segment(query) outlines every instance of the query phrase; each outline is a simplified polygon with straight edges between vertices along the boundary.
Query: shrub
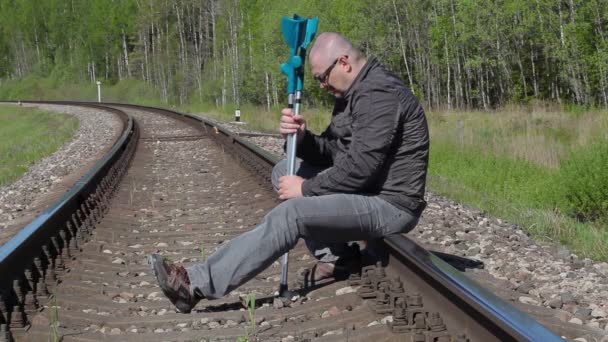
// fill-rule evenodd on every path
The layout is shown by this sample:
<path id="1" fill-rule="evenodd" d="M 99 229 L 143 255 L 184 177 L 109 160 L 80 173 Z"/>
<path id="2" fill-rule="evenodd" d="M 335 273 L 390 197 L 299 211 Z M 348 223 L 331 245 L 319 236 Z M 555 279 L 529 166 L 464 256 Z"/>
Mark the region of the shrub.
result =
<path id="1" fill-rule="evenodd" d="M 583 221 L 591 221 L 608 218 L 608 141 L 601 141 L 585 148 L 573 151 L 569 159 L 562 161 L 560 169 L 561 187 L 563 194 L 561 200 L 563 206 L 567 213 Z"/>

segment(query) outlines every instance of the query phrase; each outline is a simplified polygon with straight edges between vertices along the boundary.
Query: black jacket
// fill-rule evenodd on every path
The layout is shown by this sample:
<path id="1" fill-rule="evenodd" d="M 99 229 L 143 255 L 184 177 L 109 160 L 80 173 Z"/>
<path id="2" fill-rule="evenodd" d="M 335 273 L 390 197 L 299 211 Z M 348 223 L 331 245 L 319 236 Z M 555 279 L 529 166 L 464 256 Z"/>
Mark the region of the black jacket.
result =
<path id="1" fill-rule="evenodd" d="M 337 193 L 353 193 L 377 195 L 398 207 L 419 216 L 426 205 L 424 195 L 429 153 L 429 136 L 425 113 L 415 97 L 400 79 L 385 68 L 374 57 L 370 57 L 343 98 L 336 99 L 330 126 L 319 136 L 307 131 L 298 147 L 298 156 L 309 163 L 330 166 L 326 170 L 303 183 L 302 188 L 304 196 L 313 196 Z"/>

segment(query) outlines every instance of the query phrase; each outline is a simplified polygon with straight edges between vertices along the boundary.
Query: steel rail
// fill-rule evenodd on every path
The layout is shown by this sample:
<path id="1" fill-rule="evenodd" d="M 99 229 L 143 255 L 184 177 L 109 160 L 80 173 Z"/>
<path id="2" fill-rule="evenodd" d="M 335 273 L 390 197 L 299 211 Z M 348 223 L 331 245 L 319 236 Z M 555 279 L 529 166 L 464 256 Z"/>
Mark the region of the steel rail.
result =
<path id="1" fill-rule="evenodd" d="M 53 270 L 47 271 L 50 264 L 63 263 L 62 256 L 71 256 L 67 248 L 78 249 L 78 244 L 87 238 L 94 223 L 99 221 L 107 208 L 107 204 L 128 164 L 127 152 L 133 152 L 138 132 L 136 124 L 132 117 L 120 110 L 106 107 L 98 104 L 77 102 L 55 101 L 18 101 L 25 103 L 45 103 L 83 106 L 112 112 L 118 115 L 123 123 L 123 132 L 109 151 L 100 159 L 60 198 L 47 208 L 30 223 L 0 247 L 0 301 L 2 312 L 0 316 L 0 324 L 4 330 L 2 334 L 10 335 L 9 329 L 19 329 L 27 326 L 29 319 L 28 314 L 33 314 L 40 305 L 35 296 L 48 293 L 47 283 L 56 282 L 50 274 Z M 119 160 L 126 164 L 122 168 L 116 167 Z M 10 317 L 3 317 L 5 312 L 10 312 Z M 0 335 L 0 340 L 7 337 Z"/>

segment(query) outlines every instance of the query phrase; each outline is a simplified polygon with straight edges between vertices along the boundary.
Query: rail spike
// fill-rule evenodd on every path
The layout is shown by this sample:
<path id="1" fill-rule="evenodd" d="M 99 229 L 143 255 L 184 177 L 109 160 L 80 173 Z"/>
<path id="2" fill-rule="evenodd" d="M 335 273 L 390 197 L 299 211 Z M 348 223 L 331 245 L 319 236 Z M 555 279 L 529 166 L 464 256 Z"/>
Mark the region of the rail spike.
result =
<path id="1" fill-rule="evenodd" d="M 46 257 L 47 261 L 47 271 L 48 277 L 53 283 L 57 283 L 57 279 L 56 270 L 57 267 L 56 260 L 51 253 L 49 246 L 49 244 L 47 244 L 42 246 L 44 256 Z"/>
<path id="2" fill-rule="evenodd" d="M 36 295 L 36 283 L 30 265 L 24 272 L 26 280 L 27 280 L 22 287 L 22 290 L 25 292 L 24 309 L 26 313 L 31 314 L 35 312 L 39 308 L 39 304 Z"/>
<path id="3" fill-rule="evenodd" d="M 69 246 L 72 258 L 73 259 L 74 259 L 76 254 L 81 251 L 80 245 L 82 244 L 82 235 L 80 232 L 80 230 L 73 226 L 71 222 L 70 221 L 66 221 L 66 226 L 68 230 L 70 233 L 71 237 L 69 240 Z"/>
<path id="4" fill-rule="evenodd" d="M 443 320 L 438 312 L 432 312 L 428 318 L 428 326 L 430 330 L 427 335 L 428 335 L 430 341 L 443 342 L 449 342 L 452 340 L 450 335 L 448 332 Z"/>
<path id="5" fill-rule="evenodd" d="M 36 285 L 36 295 L 38 298 L 47 297 L 49 296 L 49 292 L 47 286 L 47 273 L 45 269 L 45 266 L 42 261 L 41 257 L 34 257 L 34 264 L 38 272 Z"/>
<path id="6" fill-rule="evenodd" d="M 51 241 L 55 249 L 57 257 L 57 262 L 56 264 L 58 269 L 62 271 L 66 269 L 65 262 L 67 260 L 69 260 L 68 247 L 67 249 L 66 234 L 63 229 L 59 231 L 59 238 L 61 239 L 61 243 L 56 236 L 51 237 Z"/>
<path id="7" fill-rule="evenodd" d="M 27 318 L 25 313 L 23 309 L 24 297 L 25 297 L 21 288 L 20 279 L 13 279 L 13 290 L 15 294 L 16 303 L 13 305 L 10 317 L 10 321 L 9 328 L 23 328 L 27 323 Z"/>
<path id="8" fill-rule="evenodd" d="M 0 323 L 0 342 L 12 342 L 13 340 L 11 336 L 10 332 L 6 323 L 2 323 L 1 325 Z"/>
<path id="9" fill-rule="evenodd" d="M 8 322 L 9 312 L 8 314 L 8 309 L 5 297 L 3 294 L 0 294 L 0 324 L 5 324 Z"/>

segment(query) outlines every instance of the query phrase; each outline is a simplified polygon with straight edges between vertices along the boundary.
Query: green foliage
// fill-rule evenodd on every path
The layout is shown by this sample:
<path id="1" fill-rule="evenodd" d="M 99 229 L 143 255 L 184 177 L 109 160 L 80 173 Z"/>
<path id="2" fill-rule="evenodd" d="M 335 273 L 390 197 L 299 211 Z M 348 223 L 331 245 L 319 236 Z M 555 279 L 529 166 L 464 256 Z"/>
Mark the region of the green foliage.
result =
<path id="1" fill-rule="evenodd" d="M 608 165 L 608 141 L 600 141 L 588 147 L 574 151 L 569 159 L 563 161 L 560 170 L 561 175 L 562 205 L 566 212 L 584 221 L 603 220 L 608 223 L 608 173 L 606 169 Z"/>
<path id="2" fill-rule="evenodd" d="M 309 1 L 191 0 L 172 2 L 153 0 L 143 5 L 135 0 L 109 1 L 73 0 L 23 1 L 0 1 L 0 79 L 32 77 L 60 80 L 59 87 L 101 80 L 108 85 L 128 79 L 142 80 L 155 88 L 162 103 L 183 105 L 195 102 L 207 102 L 223 108 L 231 103 L 241 107 L 246 103 L 273 108 L 285 103 L 285 77 L 278 69 L 289 55 L 281 33 L 281 17 L 296 14 L 320 17 L 320 31 L 337 31 L 344 34 L 366 53 L 375 55 L 405 80 L 427 107 L 486 108 L 503 106 L 511 101 L 556 100 L 579 105 L 608 106 L 608 27 L 604 24 L 608 18 L 604 1 L 574 0 L 560 7 L 547 0 L 532 1 L 514 0 L 504 1 L 438 0 L 422 2 L 399 0 L 380 1 L 314 0 Z M 332 102 L 315 84 L 307 73 L 307 105 L 325 106 Z"/>
<path id="3" fill-rule="evenodd" d="M 53 153 L 72 137 L 79 125 L 78 120 L 72 116 L 56 113 L 46 112 L 29 108 L 2 105 L 0 109 L 0 187 L 5 185 L 19 178 L 27 171 L 30 166 L 39 160 Z"/>

